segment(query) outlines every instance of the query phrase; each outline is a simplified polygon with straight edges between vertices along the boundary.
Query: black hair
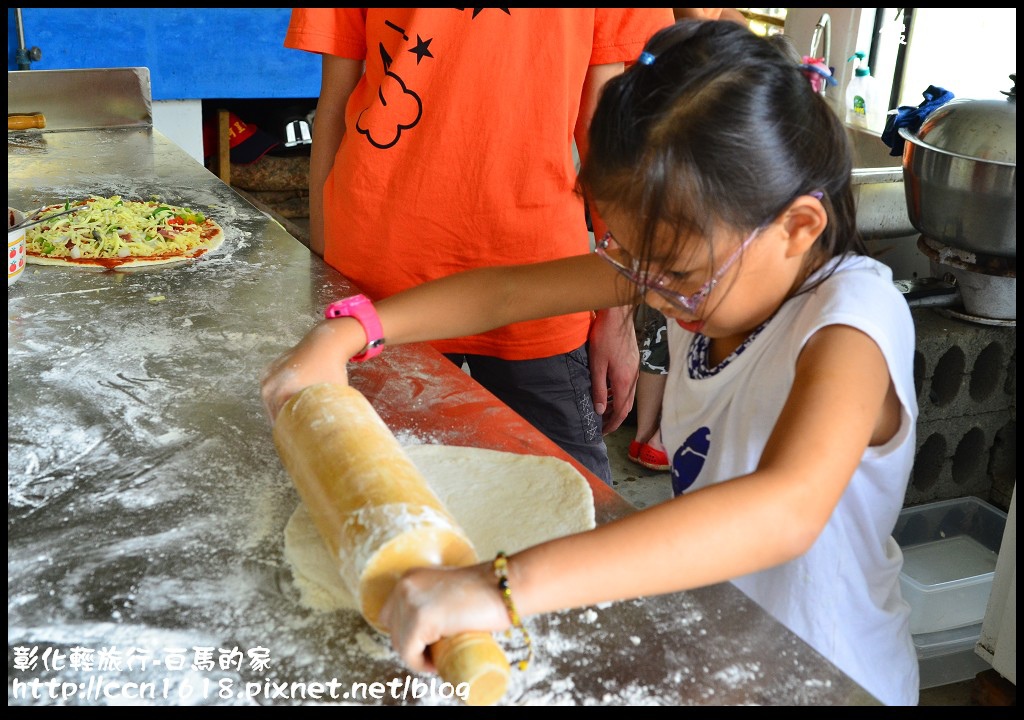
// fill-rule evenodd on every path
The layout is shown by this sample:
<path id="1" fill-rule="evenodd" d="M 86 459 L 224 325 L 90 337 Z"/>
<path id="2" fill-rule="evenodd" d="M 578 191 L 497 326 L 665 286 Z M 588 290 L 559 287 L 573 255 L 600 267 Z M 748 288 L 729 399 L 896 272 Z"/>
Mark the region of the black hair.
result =
<path id="1" fill-rule="evenodd" d="M 822 261 L 848 253 L 867 254 L 857 228 L 851 182 L 852 158 L 845 129 L 836 114 L 812 88 L 788 49 L 735 23 L 716 21 L 676 22 L 653 35 L 644 51 L 654 58 L 650 64 L 637 63 L 606 84 L 591 122 L 589 149 L 579 177 L 580 190 L 598 202 L 612 207 L 637 221 L 638 252 L 633 253 L 642 265 L 649 263 L 656 233 L 666 227 L 706 237 L 712 253 L 711 227 L 717 222 L 746 233 L 777 216 L 796 197 L 820 190 L 829 221 L 813 250 Z"/>

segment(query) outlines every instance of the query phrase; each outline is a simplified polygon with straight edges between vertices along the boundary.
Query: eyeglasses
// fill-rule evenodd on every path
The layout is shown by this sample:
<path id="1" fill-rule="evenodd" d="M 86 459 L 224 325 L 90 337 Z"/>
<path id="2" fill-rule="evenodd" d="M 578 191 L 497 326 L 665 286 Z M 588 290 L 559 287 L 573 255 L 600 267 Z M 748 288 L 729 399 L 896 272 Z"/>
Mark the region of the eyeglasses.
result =
<path id="1" fill-rule="evenodd" d="M 595 253 L 605 260 L 621 274 L 640 288 L 641 292 L 652 291 L 669 301 L 673 306 L 695 315 L 698 309 L 734 262 L 767 225 L 762 225 L 755 229 L 709 280 L 697 292 L 690 294 L 680 294 L 666 287 L 666 280 L 663 274 L 654 274 L 648 271 L 638 269 L 639 262 L 620 247 L 611 247 L 614 237 L 610 231 L 605 234 L 601 241 L 596 244 Z"/>

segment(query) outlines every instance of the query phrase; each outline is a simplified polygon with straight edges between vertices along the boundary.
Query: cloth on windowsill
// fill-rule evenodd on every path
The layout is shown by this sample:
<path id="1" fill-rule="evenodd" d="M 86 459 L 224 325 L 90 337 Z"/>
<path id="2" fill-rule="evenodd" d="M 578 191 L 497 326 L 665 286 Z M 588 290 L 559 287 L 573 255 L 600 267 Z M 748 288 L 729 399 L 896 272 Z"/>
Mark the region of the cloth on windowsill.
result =
<path id="1" fill-rule="evenodd" d="M 899 134 L 899 129 L 905 127 L 911 132 L 916 133 L 925 119 L 929 114 L 955 97 L 953 93 L 938 86 L 931 85 L 922 94 L 925 99 L 919 106 L 901 106 L 895 111 L 887 116 L 886 124 L 880 138 L 890 149 L 890 156 L 901 156 L 903 152 L 905 141 Z"/>

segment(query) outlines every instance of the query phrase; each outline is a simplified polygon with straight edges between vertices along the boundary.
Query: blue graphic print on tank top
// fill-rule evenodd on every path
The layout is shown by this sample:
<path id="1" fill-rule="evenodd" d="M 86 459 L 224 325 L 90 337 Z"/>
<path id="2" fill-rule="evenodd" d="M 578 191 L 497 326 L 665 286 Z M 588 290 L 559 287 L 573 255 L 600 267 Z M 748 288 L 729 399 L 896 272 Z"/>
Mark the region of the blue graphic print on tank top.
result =
<path id="1" fill-rule="evenodd" d="M 710 449 L 710 428 L 703 426 L 689 435 L 673 456 L 671 474 L 673 494 L 679 496 L 693 485 L 700 473 Z M 731 354 L 715 367 L 708 367 L 708 356 L 710 345 L 710 339 L 699 333 L 695 335 L 688 351 L 687 368 L 691 378 L 695 379 L 713 376 L 724 369 L 750 345 L 768 323 L 764 323 L 753 331 Z"/>

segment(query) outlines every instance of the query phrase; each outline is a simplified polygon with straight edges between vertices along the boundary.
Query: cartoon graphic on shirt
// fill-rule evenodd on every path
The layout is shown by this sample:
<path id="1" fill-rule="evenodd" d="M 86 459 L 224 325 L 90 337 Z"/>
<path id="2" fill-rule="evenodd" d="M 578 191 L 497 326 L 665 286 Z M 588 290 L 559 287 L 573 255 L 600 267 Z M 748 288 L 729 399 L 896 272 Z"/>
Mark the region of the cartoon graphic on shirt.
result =
<path id="1" fill-rule="evenodd" d="M 693 485 L 702 470 L 710 448 L 710 428 L 705 426 L 698 429 L 691 434 L 673 456 L 671 474 L 673 493 L 676 496 L 680 495 Z"/>
<path id="2" fill-rule="evenodd" d="M 385 73 L 377 93 L 378 103 L 363 109 L 356 122 L 356 130 L 365 137 L 375 148 L 386 149 L 394 146 L 399 140 L 403 132 L 416 126 L 422 117 L 423 105 L 421 97 L 407 86 L 404 79 L 391 70 L 393 59 L 381 42 L 378 47 Z M 433 38 L 424 39 L 416 33 L 416 44 L 407 51 L 417 56 L 416 66 L 425 58 L 435 58 L 429 48 Z M 401 35 L 403 41 L 412 42 L 404 29 L 386 20 L 385 25 Z M 476 18 L 485 8 L 473 8 L 472 19 Z M 494 8 L 510 15 L 509 8 Z M 467 8 L 455 8 L 461 12 Z"/>
<path id="3" fill-rule="evenodd" d="M 390 70 L 393 60 L 381 43 L 378 48 L 386 74 L 377 92 L 379 103 L 366 108 L 360 114 L 356 123 L 356 130 L 365 137 L 375 148 L 386 149 L 395 145 L 401 137 L 402 132 L 416 126 L 422 115 L 422 101 L 417 93 L 407 88 L 404 80 Z"/>

